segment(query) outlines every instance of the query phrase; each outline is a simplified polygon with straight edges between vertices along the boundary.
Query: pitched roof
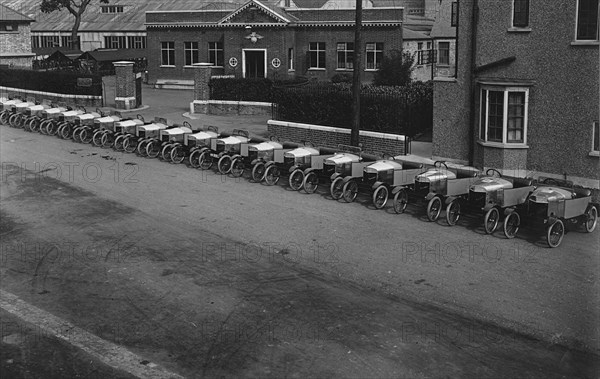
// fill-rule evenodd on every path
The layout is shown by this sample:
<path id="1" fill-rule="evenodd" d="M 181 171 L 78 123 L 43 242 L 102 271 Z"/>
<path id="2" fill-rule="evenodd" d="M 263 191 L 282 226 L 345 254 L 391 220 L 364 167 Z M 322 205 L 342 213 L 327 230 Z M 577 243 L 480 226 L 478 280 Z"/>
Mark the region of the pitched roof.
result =
<path id="1" fill-rule="evenodd" d="M 35 20 L 5 5 L 0 4 L 0 21 L 9 21 L 30 22 L 34 22 Z"/>
<path id="2" fill-rule="evenodd" d="M 402 35 L 403 40 L 429 40 L 433 37 L 430 36 L 426 33 L 412 30 L 406 27 L 403 27 L 403 37 Z"/>
<path id="3" fill-rule="evenodd" d="M 111 62 L 115 61 L 132 59 L 143 58 L 147 57 L 147 52 L 142 49 L 131 49 L 127 50 L 121 49 L 106 49 L 102 50 L 97 50 L 85 52 L 76 59 L 94 60 L 100 62 Z"/>

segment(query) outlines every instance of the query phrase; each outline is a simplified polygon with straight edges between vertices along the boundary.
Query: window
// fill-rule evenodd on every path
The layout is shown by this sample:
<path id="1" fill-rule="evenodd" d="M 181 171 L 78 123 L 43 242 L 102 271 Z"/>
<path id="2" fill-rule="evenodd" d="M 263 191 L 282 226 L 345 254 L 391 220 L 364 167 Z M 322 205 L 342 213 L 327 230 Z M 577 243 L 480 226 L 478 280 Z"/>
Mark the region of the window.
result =
<path id="1" fill-rule="evenodd" d="M 144 36 L 130 36 L 126 39 L 128 39 L 128 48 L 133 49 L 145 49 L 146 47 L 146 37 Z"/>
<path id="2" fill-rule="evenodd" d="M 59 45 L 59 37 L 57 36 L 41 36 L 40 39 L 40 47 L 58 47 Z"/>
<path id="3" fill-rule="evenodd" d="M 175 64 L 174 42 L 161 42 L 161 66 L 174 66 Z"/>
<path id="4" fill-rule="evenodd" d="M 354 44 L 355 43 L 337 43 L 337 69 L 345 69 L 352 70 L 353 68 Z"/>
<path id="5" fill-rule="evenodd" d="M 600 151 L 600 134 L 599 125 L 600 125 L 599 121 L 594 121 L 593 124 L 592 139 L 593 137 L 592 148 L 592 152 L 599 153 Z"/>
<path id="6" fill-rule="evenodd" d="M 39 36 L 32 36 L 31 38 L 31 42 L 32 48 L 39 48 L 40 46 L 40 41 Z"/>
<path id="7" fill-rule="evenodd" d="M 105 36 L 105 48 L 112 49 L 125 49 L 126 47 L 126 37 L 124 36 Z"/>
<path id="8" fill-rule="evenodd" d="M 512 26 L 521 28 L 529 26 L 529 0 L 513 0 L 513 19 Z"/>
<path id="9" fill-rule="evenodd" d="M 309 69 L 325 69 L 326 67 L 325 43 L 321 42 L 310 42 L 309 45 Z"/>
<path id="10" fill-rule="evenodd" d="M 458 24 L 458 3 L 455 1 L 454 1 L 451 6 L 451 25 L 452 27 L 456 27 Z"/>
<path id="11" fill-rule="evenodd" d="M 289 48 L 288 51 L 288 70 L 292 71 L 295 69 L 294 66 L 294 50 L 293 48 Z"/>
<path id="12" fill-rule="evenodd" d="M 518 88 L 487 87 L 482 89 L 481 93 L 480 130 L 480 140 L 487 142 L 494 142 L 508 144 L 526 144 L 526 139 L 528 96 L 528 89 Z"/>
<path id="13" fill-rule="evenodd" d="M 69 48 L 73 47 L 72 45 L 71 36 L 61 36 L 61 46 L 64 47 L 69 47 Z"/>
<path id="14" fill-rule="evenodd" d="M 435 62 L 435 58 L 436 58 L 435 54 L 435 50 L 430 49 L 426 50 L 420 50 L 420 48 L 417 52 L 417 64 L 420 65 L 430 64 Z M 419 45 L 423 45 L 420 42 Z"/>
<path id="15" fill-rule="evenodd" d="M 380 66 L 383 59 L 383 43 L 366 43 L 366 70 L 379 70 Z"/>
<path id="16" fill-rule="evenodd" d="M 445 65 L 449 65 L 450 61 L 450 55 L 449 57 L 450 49 L 450 43 L 448 42 L 439 42 L 438 45 L 438 64 Z"/>
<path id="17" fill-rule="evenodd" d="M 598 0 L 579 0 L 577 5 L 576 40 L 593 41 L 598 40 Z"/>
<path id="18" fill-rule="evenodd" d="M 199 63 L 199 53 L 198 42 L 184 42 L 184 50 L 185 66 L 191 66 L 196 63 Z"/>
<path id="19" fill-rule="evenodd" d="M 18 24 L 0 24 L 0 32 L 12 32 L 14 33 L 18 32 Z"/>
<path id="20" fill-rule="evenodd" d="M 213 64 L 215 66 L 223 66 L 224 64 L 223 42 L 209 42 L 208 45 L 209 62 Z"/>
<path id="21" fill-rule="evenodd" d="M 101 13 L 106 13 L 110 14 L 119 13 L 123 13 L 124 9 L 124 7 L 122 6 L 114 5 L 110 5 L 108 6 L 101 6 Z"/>

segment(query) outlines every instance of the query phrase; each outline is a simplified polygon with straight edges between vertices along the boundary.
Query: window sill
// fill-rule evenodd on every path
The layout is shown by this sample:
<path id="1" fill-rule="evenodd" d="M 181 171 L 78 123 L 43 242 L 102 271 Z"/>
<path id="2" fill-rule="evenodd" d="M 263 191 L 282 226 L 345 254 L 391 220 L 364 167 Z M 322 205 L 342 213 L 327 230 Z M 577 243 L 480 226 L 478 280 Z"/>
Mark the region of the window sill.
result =
<path id="1" fill-rule="evenodd" d="M 163 68 L 174 68 L 177 66 L 173 65 L 161 65 L 158 67 Z"/>
<path id="2" fill-rule="evenodd" d="M 449 77 L 437 76 L 433 78 L 434 81 L 439 82 L 451 82 L 455 83 L 457 82 L 457 78 L 453 77 Z"/>
<path id="3" fill-rule="evenodd" d="M 370 72 L 376 72 L 380 70 L 378 69 L 366 69 L 363 71 Z"/>
<path id="4" fill-rule="evenodd" d="M 523 143 L 510 143 L 492 142 L 488 142 L 480 140 L 476 142 L 482 146 L 487 147 L 505 149 L 527 149 L 530 147 L 529 146 Z"/>
<path id="5" fill-rule="evenodd" d="M 533 30 L 529 27 L 511 27 L 507 29 L 507 32 L 512 33 L 528 33 L 532 31 Z"/>
<path id="6" fill-rule="evenodd" d="M 295 69 L 288 69 L 288 72 L 295 72 Z"/>
<path id="7" fill-rule="evenodd" d="M 355 71 L 352 69 L 342 68 L 338 68 L 334 71 L 340 71 L 351 72 Z"/>
<path id="8" fill-rule="evenodd" d="M 575 40 L 570 43 L 572 47 L 573 46 L 596 46 L 600 45 L 600 41 L 596 40 Z"/>
<path id="9" fill-rule="evenodd" d="M 600 151 L 592 151 L 587 154 L 591 157 L 600 157 Z"/>
<path id="10" fill-rule="evenodd" d="M 326 68 L 309 68 L 308 71 L 326 71 Z"/>

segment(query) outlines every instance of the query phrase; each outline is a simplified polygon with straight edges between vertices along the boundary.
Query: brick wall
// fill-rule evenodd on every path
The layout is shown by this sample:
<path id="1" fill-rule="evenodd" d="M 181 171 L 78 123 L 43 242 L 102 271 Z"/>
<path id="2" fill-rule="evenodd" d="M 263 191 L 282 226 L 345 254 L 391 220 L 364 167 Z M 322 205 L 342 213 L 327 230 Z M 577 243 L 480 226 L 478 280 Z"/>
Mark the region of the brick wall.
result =
<path id="1" fill-rule="evenodd" d="M 32 59 L 34 55 L 31 49 L 31 27 L 27 24 L 18 23 L 18 30 L 14 32 L 0 32 L 0 46 L 2 47 L 0 53 L 0 64 L 21 67 L 32 67 Z"/>
<path id="2" fill-rule="evenodd" d="M 44 100 L 48 100 L 54 103 L 63 102 L 71 106 L 78 105 L 86 107 L 94 108 L 103 106 L 103 99 L 101 96 L 81 95 L 70 95 L 28 90 L 5 87 L 0 86 L 0 96 L 7 96 L 11 94 L 17 95 L 23 98 L 32 97 L 36 99 L 40 103 Z"/>
<path id="3" fill-rule="evenodd" d="M 280 140 L 296 142 L 309 141 L 316 145 L 336 147 L 339 144 L 350 145 L 350 129 L 304 124 L 272 120 L 268 120 L 268 134 L 277 136 Z M 409 138 L 405 136 L 365 131 L 359 131 L 359 142 L 362 146 L 363 151 L 370 153 L 386 153 L 394 156 L 410 154 L 410 143 Z"/>

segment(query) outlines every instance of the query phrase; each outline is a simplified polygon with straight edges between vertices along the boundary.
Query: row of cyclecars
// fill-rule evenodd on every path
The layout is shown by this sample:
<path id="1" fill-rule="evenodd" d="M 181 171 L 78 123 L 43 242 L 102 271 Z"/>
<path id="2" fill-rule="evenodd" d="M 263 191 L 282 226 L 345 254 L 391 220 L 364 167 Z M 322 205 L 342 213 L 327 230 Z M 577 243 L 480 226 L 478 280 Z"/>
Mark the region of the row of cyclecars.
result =
<path id="1" fill-rule="evenodd" d="M 463 215 L 482 216 L 485 233 L 492 234 L 501 223 L 506 238 L 514 238 L 522 225 L 544 225 L 546 242 L 551 247 L 559 246 L 568 227 L 581 224 L 586 232 L 593 232 L 597 224 L 598 204 L 593 202 L 590 190 L 574 186 L 571 182 L 551 178 L 539 179 L 505 177 L 496 169 L 488 169 L 485 173 L 473 167 L 455 166 L 442 162 L 431 164 L 411 162 L 384 155 L 365 154 L 360 148 L 350 146 L 320 147 L 307 143 L 280 142 L 275 138 L 267 139 L 251 137 L 246 130 L 235 129 L 230 133 L 220 133 L 216 127 L 209 126 L 204 130 L 196 130 L 188 123 L 170 125 L 166 119 L 158 117 L 148 122 L 142 117 L 127 118 L 116 112 L 105 114 L 99 110 L 88 112 L 83 107 L 72 109 L 63 104 L 37 103 L 32 99 L 0 98 L 1 109 L 0 122 L 13 127 L 103 147 L 163 160 L 172 163 L 186 163 L 191 167 L 206 170 L 215 167 L 221 174 L 242 177 L 247 171 L 252 181 L 275 186 L 283 176 L 293 190 L 315 193 L 320 186 L 327 186 L 332 199 L 353 202 L 360 193 L 369 194 L 374 208 L 382 210 L 392 198 L 394 212 L 403 214 L 410 203 L 423 204 L 428 221 L 437 221 L 444 209 L 447 225 L 454 226 Z"/>

